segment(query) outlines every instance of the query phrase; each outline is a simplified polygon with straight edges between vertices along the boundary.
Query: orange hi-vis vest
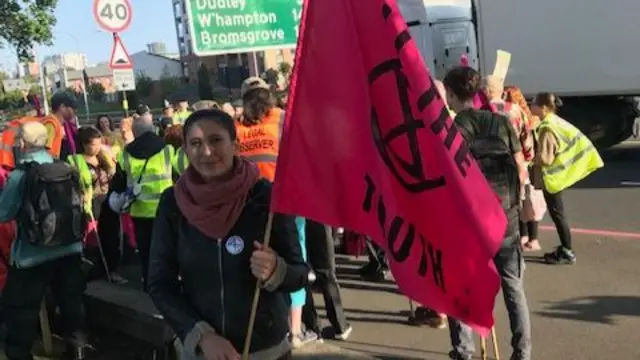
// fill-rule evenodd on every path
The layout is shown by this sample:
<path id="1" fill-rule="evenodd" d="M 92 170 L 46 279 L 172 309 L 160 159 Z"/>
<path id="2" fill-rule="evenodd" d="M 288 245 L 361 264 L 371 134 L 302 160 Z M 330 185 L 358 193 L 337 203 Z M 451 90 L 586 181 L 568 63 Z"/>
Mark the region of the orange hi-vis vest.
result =
<path id="1" fill-rule="evenodd" d="M 40 121 L 47 129 L 49 133 L 49 140 L 47 145 L 49 153 L 55 158 L 59 158 L 60 154 L 62 141 L 64 134 L 62 126 L 55 116 L 48 116 L 46 117 L 25 117 L 10 121 L 0 135 L 0 165 L 11 169 L 15 168 L 15 162 L 13 148 L 15 144 L 18 133 L 22 124 L 33 121 Z"/>
<path id="2" fill-rule="evenodd" d="M 247 127 L 240 123 L 237 125 L 238 147 L 238 154 L 245 157 L 256 164 L 260 170 L 261 176 L 273 182 L 275 177 L 277 158 L 279 151 L 279 145 L 284 124 L 284 111 L 278 108 L 273 108 L 265 118 L 259 124 Z"/>

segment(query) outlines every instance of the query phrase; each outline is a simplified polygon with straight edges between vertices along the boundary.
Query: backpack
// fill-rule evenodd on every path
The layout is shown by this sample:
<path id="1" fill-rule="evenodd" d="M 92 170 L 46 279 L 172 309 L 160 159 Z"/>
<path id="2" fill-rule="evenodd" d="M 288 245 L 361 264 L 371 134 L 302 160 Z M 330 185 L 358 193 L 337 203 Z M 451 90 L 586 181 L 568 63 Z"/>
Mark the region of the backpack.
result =
<path id="1" fill-rule="evenodd" d="M 520 184 L 518 167 L 510 147 L 500 136 L 500 120 L 503 116 L 495 115 L 488 119 L 479 119 L 479 121 L 489 121 L 490 123 L 488 127 L 477 126 L 480 130 L 469 143 L 469 148 L 485 177 L 494 191 L 499 197 L 503 208 L 507 216 L 508 221 L 511 222 L 514 218 L 518 218 L 520 201 Z M 508 120 L 503 123 L 509 126 Z"/>
<path id="2" fill-rule="evenodd" d="M 53 247 L 72 244 L 83 240 L 87 220 L 84 215 L 83 206 L 83 192 L 81 188 L 79 173 L 65 162 L 56 160 L 52 163 L 40 164 L 32 162 L 21 165 L 21 169 L 25 171 L 24 182 L 24 197 L 21 209 L 18 216 L 18 221 L 21 226 L 21 239 L 33 245 L 41 247 Z"/>

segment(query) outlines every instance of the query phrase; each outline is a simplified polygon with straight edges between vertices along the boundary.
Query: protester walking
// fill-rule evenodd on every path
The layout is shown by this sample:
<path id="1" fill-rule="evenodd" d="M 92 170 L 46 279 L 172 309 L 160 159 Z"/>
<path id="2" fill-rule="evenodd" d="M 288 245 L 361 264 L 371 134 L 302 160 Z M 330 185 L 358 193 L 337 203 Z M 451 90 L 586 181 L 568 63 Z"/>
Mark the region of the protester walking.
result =
<path id="1" fill-rule="evenodd" d="M 173 184 L 172 175 L 173 147 L 165 144 L 162 138 L 155 134 L 151 113 L 145 113 L 133 121 L 132 131 L 135 136 L 135 140 L 127 146 L 118 158 L 116 173 L 111 183 L 110 187 L 113 191 L 110 202 L 115 212 L 124 212 L 129 213 L 133 221 L 136 243 L 141 262 L 141 270 L 143 283 L 146 287 L 150 243 L 154 220 L 162 192 Z"/>
<path id="2" fill-rule="evenodd" d="M 513 352 L 510 360 L 531 360 L 531 330 L 529 310 L 523 284 L 524 262 L 520 245 L 519 228 L 520 189 L 527 177 L 526 167 L 519 139 L 508 118 L 500 114 L 475 109 L 473 99 L 480 89 L 481 77 L 477 71 L 468 67 L 458 67 L 449 71 L 443 80 L 446 90 L 448 103 L 456 113 L 455 124 L 469 145 L 471 151 L 488 181 L 501 200 L 507 219 L 506 234 L 500 249 L 493 259 L 501 278 L 502 290 L 511 328 Z M 473 333 L 469 326 L 449 316 L 449 325 L 452 345 L 453 349 L 450 354 L 450 359 L 461 360 L 472 360 L 475 349 Z"/>
<path id="3" fill-rule="evenodd" d="M 332 232 L 330 227 L 311 220 L 307 218 L 306 231 L 306 241 L 308 261 L 312 268 L 316 277 L 313 287 L 320 290 L 323 296 L 327 317 L 333 329 L 334 338 L 338 340 L 347 340 L 351 334 L 353 328 L 348 322 L 344 310 L 336 273 L 335 250 Z M 302 319 L 306 328 L 312 330 L 316 333 L 322 335 L 322 330 L 312 294 L 308 290 L 306 302 L 304 306 Z"/>
<path id="4" fill-rule="evenodd" d="M 85 212 L 90 219 L 98 222 L 91 224 L 85 245 L 87 257 L 96 265 L 93 273 L 106 277 L 114 283 L 124 284 L 128 281 L 116 272 L 120 261 L 120 247 L 119 230 L 120 225 L 117 213 L 110 209 L 106 200 L 109 189 L 109 184 L 115 173 L 116 167 L 114 162 L 103 146 L 103 137 L 99 130 L 93 127 L 81 127 L 78 131 L 76 142 L 78 154 L 69 156 L 67 160 L 79 173 L 82 187 L 85 194 Z"/>
<path id="5" fill-rule="evenodd" d="M 604 166 L 602 159 L 589 139 L 574 126 L 556 114 L 557 109 L 562 106 L 562 101 L 552 93 L 538 93 L 535 98 L 532 105 L 532 112 L 542 120 L 536 130 L 539 146 L 534 163 L 541 168 L 542 178 L 544 185 L 544 196 L 548 210 L 556 228 L 561 244 L 553 251 L 544 255 L 545 261 L 549 264 L 575 264 L 576 256 L 573 250 L 571 232 L 566 216 L 563 198 L 563 191 L 589 175 L 594 171 Z"/>
<path id="6" fill-rule="evenodd" d="M 81 265 L 82 242 L 85 228 L 82 200 L 83 195 L 77 172 L 65 163 L 54 159 L 47 151 L 48 136 L 46 127 L 38 122 L 28 122 L 21 127 L 17 162 L 18 166 L 10 175 L 0 195 L 0 222 L 17 220 L 18 236 L 11 249 L 8 277 L 2 296 L 4 319 L 7 330 L 4 352 L 9 360 L 32 360 L 31 349 L 38 336 L 38 318 L 40 305 L 49 287 L 60 310 L 61 326 L 58 333 L 68 342 L 67 355 L 73 358 L 86 343 L 86 337 L 84 333 L 83 294 L 85 287 L 85 280 Z M 40 220 L 51 216 L 55 218 L 55 223 Z"/>
<path id="7" fill-rule="evenodd" d="M 294 218 L 278 214 L 273 217 L 271 241 L 268 247 L 262 244 L 270 207 L 271 185 L 268 180 L 262 179 L 256 166 L 245 158 L 236 156 L 237 142 L 234 120 L 222 110 L 201 110 L 193 113 L 186 121 L 184 127 L 185 149 L 190 165 L 174 187 L 167 189 L 162 196 L 154 228 L 151 250 L 149 278 L 149 293 L 163 317 L 179 336 L 184 346 L 183 360 L 197 359 L 200 354 L 206 359 L 239 359 L 243 349 L 256 281 L 260 281 L 262 290 L 250 348 L 251 360 L 292 359 L 288 338 L 289 294 L 307 285 L 309 270 L 301 255 Z"/>

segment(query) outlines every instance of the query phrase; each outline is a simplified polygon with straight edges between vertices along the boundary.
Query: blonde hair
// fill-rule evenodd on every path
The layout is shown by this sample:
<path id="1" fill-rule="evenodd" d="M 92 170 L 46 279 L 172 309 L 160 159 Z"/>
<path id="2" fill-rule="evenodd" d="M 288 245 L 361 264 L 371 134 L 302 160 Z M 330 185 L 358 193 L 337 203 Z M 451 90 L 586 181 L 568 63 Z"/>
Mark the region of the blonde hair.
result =
<path id="1" fill-rule="evenodd" d="M 20 138 L 24 143 L 25 146 L 36 147 L 43 148 L 47 146 L 48 140 L 48 132 L 46 128 L 43 124 L 38 121 L 30 121 L 21 125 L 20 130 Z"/>

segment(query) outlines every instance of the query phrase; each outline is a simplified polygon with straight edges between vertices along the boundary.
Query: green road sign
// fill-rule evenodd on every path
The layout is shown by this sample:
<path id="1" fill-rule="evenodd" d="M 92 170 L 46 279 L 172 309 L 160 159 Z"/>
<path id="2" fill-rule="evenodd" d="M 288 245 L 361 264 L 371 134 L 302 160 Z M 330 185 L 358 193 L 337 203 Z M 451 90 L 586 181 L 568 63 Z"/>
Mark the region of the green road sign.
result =
<path id="1" fill-rule="evenodd" d="M 230 53 L 237 53 L 259 51 L 275 48 L 288 48 L 295 47 L 298 35 L 298 31 L 301 15 L 302 0 L 186 0 L 189 25 L 193 51 L 196 55 L 203 56 Z"/>

